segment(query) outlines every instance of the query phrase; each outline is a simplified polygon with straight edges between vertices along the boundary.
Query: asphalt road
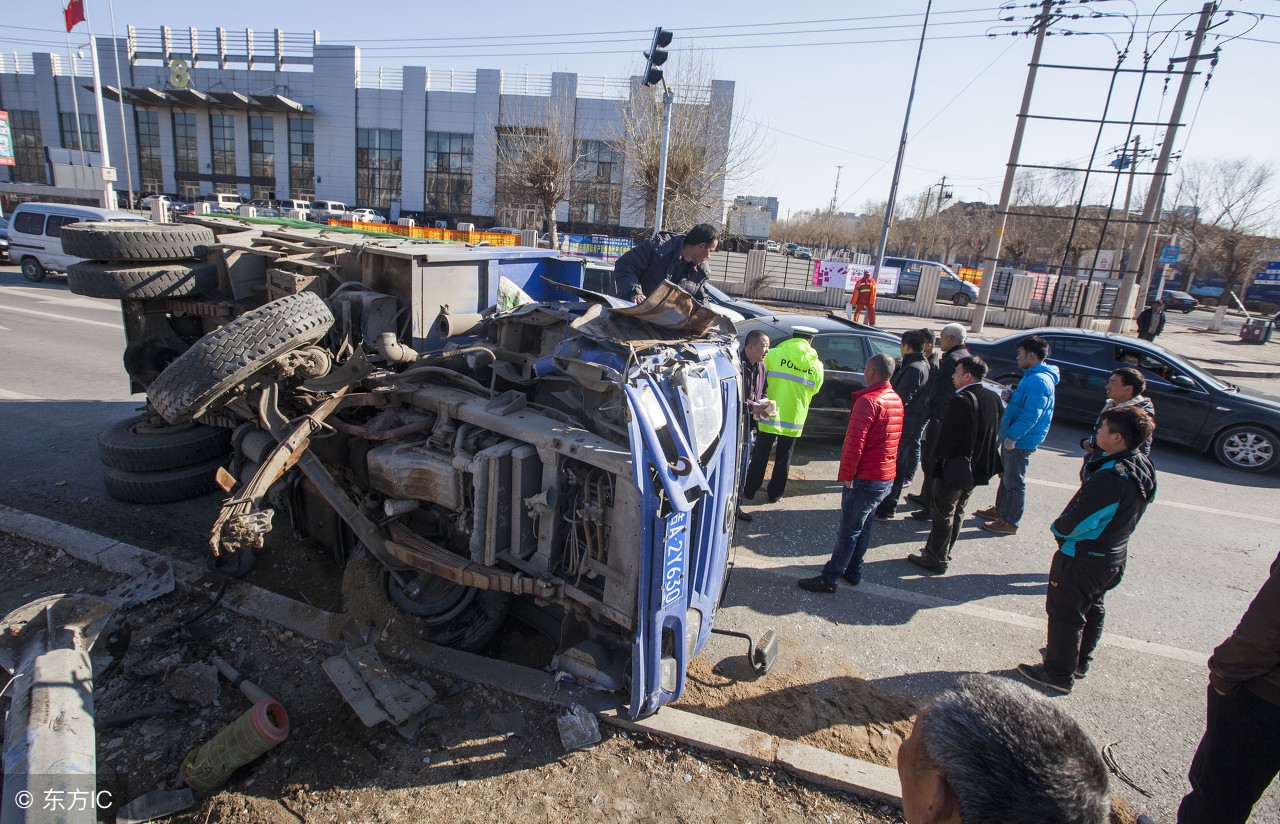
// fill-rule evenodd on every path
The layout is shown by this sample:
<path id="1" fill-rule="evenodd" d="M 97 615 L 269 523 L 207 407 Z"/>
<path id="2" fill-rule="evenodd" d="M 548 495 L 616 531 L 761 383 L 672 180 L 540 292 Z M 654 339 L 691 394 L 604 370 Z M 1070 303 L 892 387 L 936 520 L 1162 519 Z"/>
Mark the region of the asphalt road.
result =
<path id="1" fill-rule="evenodd" d="M 850 664 L 880 686 L 924 696 L 944 688 L 960 673 L 976 671 L 1009 674 L 1019 662 L 1034 662 L 1044 641 L 1043 600 L 1053 544 L 1047 528 L 1077 486 L 1079 426 L 1057 423 L 1030 465 L 1028 510 L 1017 537 L 990 537 L 971 520 L 962 534 L 948 576 L 923 577 L 903 559 L 922 545 L 928 525 L 908 519 L 876 524 L 862 584 L 827 597 L 799 591 L 795 579 L 811 575 L 827 558 L 837 519 L 837 441 L 801 441 L 786 498 L 774 505 L 748 505 L 757 518 L 738 529 L 736 567 L 719 625 L 756 633 L 775 626 L 790 646 L 828 664 L 833 680 Z M 1213 647 L 1227 637 L 1264 579 L 1278 547 L 1280 473 L 1253 475 L 1233 471 L 1194 451 L 1159 444 L 1153 456 L 1159 472 L 1159 493 L 1133 540 L 1125 581 L 1108 598 L 1107 632 L 1092 672 L 1070 695 L 1056 699 L 1085 724 L 1100 745 L 1116 742 L 1112 753 L 1126 772 L 1151 798 L 1115 780 L 1115 789 L 1166 822 L 1186 788 L 1185 773 L 1204 724 L 1205 662 Z M 120 359 L 123 342 L 118 303 L 72 296 L 60 276 L 29 285 L 14 267 L 0 267 L 0 494 L 0 503 L 190 560 L 200 560 L 219 496 L 159 507 L 118 503 L 105 496 L 96 451 L 96 433 L 141 405 L 142 396 L 130 396 Z M 1255 811 L 1254 822 L 1280 822 L 1280 791 L 1274 786 Z M 739 642 L 715 637 L 706 654 L 718 658 L 740 655 Z M 994 487 L 976 493 L 970 507 L 985 508 L 994 498 Z"/>

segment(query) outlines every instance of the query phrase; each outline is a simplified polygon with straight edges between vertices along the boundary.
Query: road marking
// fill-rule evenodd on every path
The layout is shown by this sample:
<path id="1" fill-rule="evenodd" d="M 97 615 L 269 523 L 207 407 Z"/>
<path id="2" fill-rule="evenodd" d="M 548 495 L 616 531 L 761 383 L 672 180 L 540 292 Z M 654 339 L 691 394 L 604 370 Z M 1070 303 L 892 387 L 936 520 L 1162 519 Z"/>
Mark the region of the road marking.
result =
<path id="1" fill-rule="evenodd" d="M 1209 514 L 1221 515 L 1241 519 L 1256 521 L 1273 524 L 1280 524 L 1280 519 L 1249 513 L 1234 512 L 1220 509 L 1172 501 L 1167 501 L 1157 498 L 1154 504 Z M 1080 486 L 1028 478 L 1027 483 L 1075 492 Z"/>
<path id="2" fill-rule="evenodd" d="M 27 288 L 7 289 L 0 288 L 0 293 L 6 297 L 23 298 L 44 304 L 53 304 L 69 307 L 91 309 L 103 311 L 119 311 L 119 301 L 86 297 L 63 292 L 46 289 L 31 289 Z"/>
<path id="3" fill-rule="evenodd" d="M 930 609 L 939 609 L 1042 632 L 1046 625 L 1046 618 L 1034 617 L 970 603 L 955 601 L 939 597 L 864 581 L 858 588 L 859 594 L 866 594 Z M 1101 640 L 1102 644 L 1144 653 L 1158 657 L 1207 667 L 1208 654 L 1115 634 L 1107 632 Z M 809 575 L 809 570 L 795 566 L 802 558 L 772 558 L 755 554 L 740 545 L 737 555 L 736 565 L 785 577 L 797 579 Z"/>
<path id="4" fill-rule="evenodd" d="M 122 329 L 122 322 L 110 323 L 74 317 L 72 316 L 44 312 L 35 310 L 19 308 L 0 304 L 0 310 L 9 311 L 54 319 L 70 321 L 85 324 L 101 326 L 114 329 Z"/>
<path id="5" fill-rule="evenodd" d="M 0 400 L 38 400 L 35 396 L 26 395 L 21 393 L 11 391 L 0 388 Z M 0 327 L 1 330 L 5 327 Z"/>

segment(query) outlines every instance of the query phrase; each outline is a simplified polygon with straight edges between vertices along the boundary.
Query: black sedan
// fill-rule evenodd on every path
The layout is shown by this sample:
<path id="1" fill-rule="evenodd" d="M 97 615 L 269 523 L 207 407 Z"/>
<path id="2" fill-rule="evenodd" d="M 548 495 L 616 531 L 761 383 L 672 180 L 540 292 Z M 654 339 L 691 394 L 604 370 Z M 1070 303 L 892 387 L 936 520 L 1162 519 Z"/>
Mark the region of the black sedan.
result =
<path id="1" fill-rule="evenodd" d="M 750 318 L 736 323 L 739 339 L 743 341 L 749 332 L 759 329 L 768 334 L 773 347 L 792 337 L 795 326 L 808 326 L 818 330 L 812 343 L 824 365 L 824 384 L 812 401 L 804 430 L 805 435 L 832 436 L 842 437 L 847 430 L 852 393 L 865 387 L 863 368 L 869 358 L 877 354 L 885 354 L 895 358 L 900 357 L 900 343 L 897 335 L 845 319 L 834 314 L 823 316 L 792 314 L 780 314 Z"/>
<path id="2" fill-rule="evenodd" d="M 1195 310 L 1199 305 L 1198 299 L 1186 292 L 1174 290 L 1164 290 L 1161 296 L 1161 299 L 1166 309 L 1171 311 L 1176 310 L 1188 314 Z M 1150 296 L 1154 299 L 1154 293 Z"/>
<path id="3" fill-rule="evenodd" d="M 1045 328 L 1018 332 L 993 342 L 970 340 L 967 347 L 988 363 L 992 379 L 1007 385 L 1015 385 L 1021 374 L 1016 364 L 1016 343 L 1026 336 L 1039 335 L 1047 340 L 1051 349 L 1047 362 L 1058 367 L 1062 377 L 1056 389 L 1056 416 L 1092 425 L 1105 400 L 1105 385 L 1112 370 L 1135 364 L 1147 381 L 1146 395 L 1153 400 L 1157 419 L 1155 438 L 1210 451 L 1226 466 L 1250 472 L 1265 472 L 1280 464 L 1280 401 L 1248 394 L 1157 345 L 1130 337 L 1073 329 Z"/>

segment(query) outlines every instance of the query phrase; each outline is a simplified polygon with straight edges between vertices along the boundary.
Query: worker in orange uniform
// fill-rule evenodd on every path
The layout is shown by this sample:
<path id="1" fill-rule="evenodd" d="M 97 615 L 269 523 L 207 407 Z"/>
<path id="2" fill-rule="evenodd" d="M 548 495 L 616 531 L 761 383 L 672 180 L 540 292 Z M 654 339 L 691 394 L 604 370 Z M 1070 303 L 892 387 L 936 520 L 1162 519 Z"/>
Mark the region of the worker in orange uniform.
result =
<path id="1" fill-rule="evenodd" d="M 872 275 L 871 270 L 864 270 L 862 276 L 855 282 L 847 314 L 852 320 L 857 321 L 861 318 L 864 308 L 867 314 L 868 323 L 874 326 L 876 322 L 876 314 L 875 307 L 877 292 L 876 282 Z"/>

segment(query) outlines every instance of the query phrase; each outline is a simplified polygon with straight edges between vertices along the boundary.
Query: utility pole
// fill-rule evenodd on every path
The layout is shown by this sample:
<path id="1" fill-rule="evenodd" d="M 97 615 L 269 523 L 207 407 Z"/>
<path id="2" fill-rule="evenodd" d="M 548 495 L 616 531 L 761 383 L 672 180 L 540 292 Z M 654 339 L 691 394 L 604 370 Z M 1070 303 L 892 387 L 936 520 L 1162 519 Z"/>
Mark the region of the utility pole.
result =
<path id="1" fill-rule="evenodd" d="M 927 260 L 935 242 L 937 233 L 937 220 L 941 210 L 941 205 L 944 200 L 949 200 L 953 194 L 946 189 L 946 177 L 944 174 L 939 183 L 931 184 L 929 188 L 930 194 L 935 186 L 939 189 L 936 201 L 934 218 L 931 224 L 930 233 L 930 238 L 928 246 L 922 255 Z M 926 217 L 927 215 L 927 199 L 926 201 Z"/>
<path id="2" fill-rule="evenodd" d="M 881 235 L 877 252 L 873 278 L 878 281 L 886 250 L 887 238 L 892 221 L 895 207 L 897 191 L 908 137 L 908 129 L 910 114 L 915 92 L 928 22 L 931 10 L 932 0 L 928 0 L 918 48 L 917 56 L 905 114 L 902 132 Z"/>
<path id="3" fill-rule="evenodd" d="M 1052 19 L 1053 0 L 1043 0 L 1036 25 L 1037 31 L 1020 110 L 1017 120 L 999 203 L 996 210 L 994 225 L 987 248 L 978 300 L 974 308 L 970 329 L 975 334 L 983 331 L 996 266 L 998 261 L 1020 153 L 1035 82 L 1047 29 Z"/>
<path id="4" fill-rule="evenodd" d="M 1122 333 L 1132 315 L 1135 285 L 1141 273 L 1148 245 L 1156 231 L 1152 219 L 1158 220 L 1157 210 L 1174 145 L 1175 137 L 1203 43 L 1216 7 L 1216 2 L 1206 2 L 1203 7 L 1189 54 L 1185 59 L 1183 75 L 1175 100 L 1138 229 L 1131 247 L 1124 277 L 1117 296 L 1109 329 L 1113 333 Z M 1181 62 L 1175 58 L 1171 62 Z"/>
<path id="5" fill-rule="evenodd" d="M 102 99 L 102 89 L 96 42 L 86 9 L 85 20 L 88 34 L 92 61 L 92 71 L 98 133 L 100 142 L 103 182 L 103 208 L 114 209 L 118 208 L 113 183 L 115 169 L 111 167 L 104 110 Z M 74 77 L 73 79 L 73 95 L 74 93 Z"/>
<path id="6" fill-rule="evenodd" d="M 671 110 L 674 94 L 663 80 L 663 117 L 661 133 L 660 152 L 655 211 L 654 236 L 658 235 L 662 230 L 666 178 L 670 131 L 670 122 Z"/>
<path id="7" fill-rule="evenodd" d="M 843 169 L 842 165 L 837 165 L 837 173 L 835 181 L 835 187 L 830 205 L 830 211 L 833 215 L 837 207 L 837 203 L 841 170 Z"/>

